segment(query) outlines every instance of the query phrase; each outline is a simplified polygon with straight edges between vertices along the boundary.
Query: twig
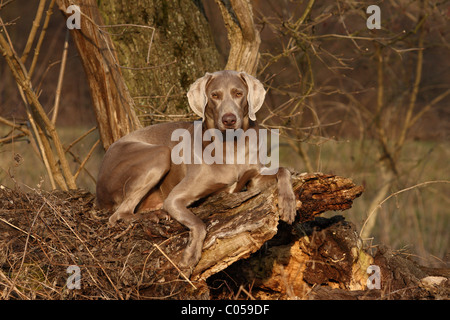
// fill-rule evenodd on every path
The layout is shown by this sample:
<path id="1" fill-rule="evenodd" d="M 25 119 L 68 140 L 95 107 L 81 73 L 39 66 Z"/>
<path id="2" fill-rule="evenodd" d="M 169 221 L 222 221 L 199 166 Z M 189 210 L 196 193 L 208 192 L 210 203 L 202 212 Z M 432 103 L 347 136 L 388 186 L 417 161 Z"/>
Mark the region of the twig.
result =
<path id="1" fill-rule="evenodd" d="M 52 172 L 57 174 L 55 176 L 58 182 L 63 189 L 75 189 L 76 185 L 75 180 L 72 174 L 67 160 L 64 153 L 60 139 L 53 124 L 50 120 L 32 88 L 31 83 L 25 67 L 12 48 L 0 33 L 0 47 L 19 88 L 19 90 L 26 105 L 28 103 L 34 106 L 33 112 L 29 112 L 30 121 L 35 118 L 42 122 L 45 127 L 43 128 L 48 132 L 51 137 L 58 156 L 62 175 L 55 161 L 50 161 Z M 46 143 L 47 156 L 54 159 L 48 139 L 45 143 Z M 23 96 L 26 95 L 27 100 Z"/>
<path id="2" fill-rule="evenodd" d="M 257 300 L 242 286 L 244 285 L 240 285 L 239 289 L 234 299 L 237 300 L 239 296 L 241 291 L 245 293 L 251 300 Z"/>
<path id="3" fill-rule="evenodd" d="M 26 133 L 20 133 L 14 136 L 12 135 L 5 138 L 1 138 L 0 140 L 0 144 L 4 144 L 13 143 L 16 141 L 18 141 L 18 139 L 28 135 L 24 134 Z"/>
<path id="4" fill-rule="evenodd" d="M 90 129 L 86 132 L 76 139 L 71 143 L 70 142 L 69 146 L 64 149 L 65 152 L 67 152 L 76 144 L 84 138 L 91 133 L 96 129 L 97 129 L 97 126 L 94 127 Z"/>
<path id="5" fill-rule="evenodd" d="M 36 35 L 37 31 L 39 27 L 42 16 L 45 6 L 45 4 L 46 0 L 40 0 L 39 4 L 34 21 L 33 20 L 32 28 L 29 34 L 21 59 L 22 62 L 25 63 L 27 59 L 28 55 L 30 51 Z"/>
<path id="6" fill-rule="evenodd" d="M 52 9 L 56 0 L 51 0 L 50 4 L 46 13 L 46 17 L 44 21 L 43 27 L 40 34 L 37 44 L 34 50 L 34 54 L 32 62 L 28 72 L 28 76 L 31 78 L 34 72 L 42 44 L 49 24 L 50 18 L 52 14 Z"/>
<path id="7" fill-rule="evenodd" d="M 64 254 L 64 253 L 57 249 L 51 246 L 43 240 L 38 237 L 35 236 L 29 232 L 27 232 L 19 227 L 15 225 L 0 217 L 0 221 L 4 223 L 12 228 L 17 230 L 28 236 L 28 235 L 35 240 L 36 240 L 39 245 L 41 245 L 41 244 L 46 246 L 57 252 Z M 34 190 L 34 189 L 27 186 L 29 189 Z M 54 231 L 50 229 L 52 228 L 49 228 L 52 233 Z"/>
<path id="8" fill-rule="evenodd" d="M 178 267 L 167 255 L 156 243 L 154 245 L 163 255 L 176 269 L 189 284 L 195 289 L 197 289 L 197 288 L 190 280 Z"/>
<path id="9" fill-rule="evenodd" d="M 315 0 L 310 0 L 308 3 L 302 16 L 296 21 L 294 29 L 293 30 L 292 29 L 293 33 L 297 33 L 299 29 L 302 25 L 304 22 L 306 18 L 310 13 L 314 4 Z M 292 48 L 292 42 L 294 41 L 294 37 L 291 37 L 289 40 L 287 47 L 288 49 L 291 48 Z"/>
<path id="10" fill-rule="evenodd" d="M 83 161 L 80 165 L 77 171 L 74 175 L 74 179 L 78 179 L 77 178 L 82 169 L 84 169 L 84 167 L 87 162 L 93 153 L 93 152 L 98 145 L 100 144 L 100 141 L 99 138 L 91 148 L 87 155 Z"/>
<path id="11" fill-rule="evenodd" d="M 144 67 L 127 67 L 120 65 L 113 53 L 113 49 L 110 46 L 107 38 L 102 34 L 104 33 L 110 35 L 114 35 L 111 33 L 101 29 L 102 28 L 125 27 L 136 27 L 143 28 L 152 29 L 152 34 L 150 39 L 147 53 L 146 62 L 148 65 L 150 62 L 150 53 L 155 32 L 155 28 L 151 26 L 134 24 L 123 24 L 103 25 L 99 25 L 90 17 L 84 13 L 80 12 L 82 16 L 86 18 L 89 21 L 96 27 L 104 41 L 115 65 L 120 68 L 134 70 L 148 70 L 167 66 L 173 64 L 177 62 L 177 60 L 166 64 L 156 66 Z"/>
<path id="12" fill-rule="evenodd" d="M 382 206 L 386 201 L 395 196 L 401 193 L 420 187 L 430 184 L 439 183 L 450 183 L 450 181 L 444 180 L 438 180 L 436 181 L 429 181 L 417 184 L 413 186 L 403 189 L 392 194 L 379 203 L 369 214 L 364 222 L 360 232 L 360 238 L 362 235 L 365 227 L 368 221 L 374 212 Z"/>
<path id="13" fill-rule="evenodd" d="M 37 212 L 32 222 L 28 233 L 27 234 L 27 238 L 26 238 L 21 261 L 20 265 L 12 282 L 12 283 L 15 288 L 15 284 L 19 276 L 24 263 L 28 247 L 30 237 L 32 237 L 31 231 L 41 211 L 44 206 L 44 204 L 42 204 L 42 205 Z M 8 299 L 13 287 L 11 287 L 7 293 L 5 299 Z"/>
<path id="14" fill-rule="evenodd" d="M 61 219 L 68 228 L 83 245 L 86 249 L 89 254 L 98 265 L 114 289 L 120 299 L 123 300 L 123 296 L 117 288 L 114 283 L 111 279 L 108 274 L 98 260 L 93 254 L 84 241 L 63 217 L 60 212 L 59 213 L 53 205 L 53 204 L 48 201 L 39 191 L 35 190 L 36 193 L 42 197 L 46 204 L 50 207 L 57 218 Z M 94 278 L 95 277 L 90 276 L 96 284 L 97 284 Z"/>
<path id="15" fill-rule="evenodd" d="M 0 221 L 4 222 L 4 223 L 13 228 L 25 234 L 26 235 L 30 234 L 29 233 L 18 227 L 13 224 L 12 224 L 6 220 L 0 217 Z M 32 234 L 31 237 L 36 240 L 39 240 L 37 239 L 36 239 Z"/>
<path id="16" fill-rule="evenodd" d="M 65 39 L 62 56 L 61 63 L 60 71 L 58 79 L 56 91 L 55 100 L 53 108 L 52 123 L 55 125 L 60 103 L 61 89 L 64 75 L 67 58 L 68 49 L 69 37 L 70 34 L 68 28 L 66 31 Z"/>
<path id="17" fill-rule="evenodd" d="M 155 250 L 156 249 L 151 250 L 147 255 L 147 256 L 144 261 L 144 266 L 143 264 L 140 280 L 138 282 L 137 287 L 139 288 L 143 281 L 144 277 L 144 273 L 146 268 L 147 262 L 148 260 Z M 160 244 L 162 244 L 171 240 L 173 238 L 171 237 L 161 242 Z"/>
<path id="18" fill-rule="evenodd" d="M 23 128 L 21 125 L 15 124 L 15 123 L 0 116 L 0 123 L 2 123 L 11 127 L 14 129 L 17 129 L 21 131 L 25 134 L 31 137 L 31 133 L 27 128 Z"/>
<path id="19" fill-rule="evenodd" d="M 70 156 L 72 156 L 73 159 L 76 163 L 81 164 L 82 162 L 77 155 L 76 155 L 70 150 L 66 152 L 68 152 Z M 94 183 L 96 183 L 96 179 L 84 166 L 84 170 L 88 175 Z"/>
<path id="20" fill-rule="evenodd" d="M 22 87 L 21 88 L 19 84 L 18 88 L 23 101 L 25 105 L 26 113 L 30 124 L 33 130 L 34 134 L 33 136 L 35 141 L 39 148 L 40 154 L 45 167 L 49 176 L 50 182 L 52 189 L 56 189 L 54 170 L 52 170 L 52 166 L 50 164 L 50 160 L 51 162 L 50 155 L 45 151 L 47 150 L 41 138 L 38 128 L 32 115 L 29 107 L 28 102 L 24 94 Z M 58 183 L 60 183 L 60 179 L 58 179 Z"/>
<path id="21" fill-rule="evenodd" d="M 132 24 L 116 24 L 114 25 L 106 25 L 102 26 L 96 25 L 99 29 L 100 32 L 104 32 L 109 34 L 112 35 L 112 34 L 102 30 L 100 28 L 124 27 L 136 27 L 152 29 L 152 33 L 149 44 L 147 53 L 146 62 L 148 65 L 150 62 L 150 54 L 153 40 L 155 31 L 155 28 L 151 26 Z M 116 65 L 122 68 L 133 69 L 139 70 L 140 69 L 146 69 L 145 67 L 141 68 L 137 67 L 138 68 L 130 68 L 124 67 L 117 63 L 116 61 Z M 154 67 L 149 67 L 152 68 L 156 68 Z M 92 20 L 90 21 L 94 23 Z M 115 59 L 114 56 L 113 59 Z"/>
<path id="22" fill-rule="evenodd" d="M 438 96 L 436 97 L 429 103 L 420 111 L 419 111 L 409 123 L 408 129 L 412 126 L 421 118 L 423 114 L 427 112 L 432 106 L 440 101 L 450 94 L 450 89 L 447 90 Z"/>
<path id="23" fill-rule="evenodd" d="M 423 50 L 419 50 L 417 56 L 416 69 L 416 73 L 412 91 L 410 97 L 409 105 L 408 108 L 400 135 L 400 136 L 395 145 L 395 154 L 394 156 L 396 159 L 405 141 L 408 130 L 411 126 L 410 122 L 411 122 L 415 105 L 416 102 L 422 76 L 423 64 Z M 423 49 L 425 34 L 425 28 L 423 23 L 421 26 L 421 32 L 419 38 L 418 46 Z M 426 8 L 424 7 L 426 2 L 427 1 L 422 1 L 422 10 L 424 12 Z M 420 20 L 424 19 L 422 16 Z"/>
<path id="24" fill-rule="evenodd" d="M 15 0 L 8 0 L 6 1 L 1 1 L 0 4 L 0 10 L 1 10 L 6 7 L 6 6 L 14 1 Z"/>
<path id="25" fill-rule="evenodd" d="M 10 286 L 10 291 L 14 291 L 16 293 L 22 298 L 28 300 L 30 300 L 30 298 L 28 297 L 19 290 L 10 280 L 6 275 L 5 276 L 3 272 L 0 268 L 0 277 L 5 281 L 8 286 Z M 1 295 L 2 299 L 6 299 L 4 295 Z M 9 292 L 8 293 L 9 295 Z"/>
<path id="26" fill-rule="evenodd" d="M 127 228 L 120 233 L 113 237 L 114 240 L 117 240 L 126 234 L 130 230 L 135 226 L 134 224 L 130 223 Z"/>
<path id="27" fill-rule="evenodd" d="M 16 80 L 20 95 L 25 105 L 27 114 L 29 121 L 34 133 L 34 139 L 39 148 L 43 162 L 49 175 L 50 181 L 53 189 L 57 188 L 56 187 L 52 169 L 51 169 L 49 161 L 50 160 L 45 151 L 46 150 L 40 137 L 38 129 L 29 109 L 28 101 L 25 96 L 23 87 L 27 84 L 22 84 L 22 82 L 17 79 L 26 78 L 22 81 L 28 84 L 29 82 L 24 75 L 25 68 L 14 50 L 9 34 L 3 25 L 3 30 L 7 40 L 0 34 L 0 50 L 3 54 L 9 66 L 12 73 Z M 4 23 L 0 16 L 0 24 Z M 29 136 L 32 137 L 31 133 L 29 130 Z M 7 123 L 6 118 L 4 122 Z"/>
<path id="28" fill-rule="evenodd" d="M 130 257 L 134 249 L 138 244 L 139 243 L 135 243 L 131 249 L 130 250 L 125 259 L 122 269 L 119 273 L 119 279 L 122 278 L 125 273 L 127 264 Z M 133 268 L 131 267 L 130 267 L 131 269 Z"/>

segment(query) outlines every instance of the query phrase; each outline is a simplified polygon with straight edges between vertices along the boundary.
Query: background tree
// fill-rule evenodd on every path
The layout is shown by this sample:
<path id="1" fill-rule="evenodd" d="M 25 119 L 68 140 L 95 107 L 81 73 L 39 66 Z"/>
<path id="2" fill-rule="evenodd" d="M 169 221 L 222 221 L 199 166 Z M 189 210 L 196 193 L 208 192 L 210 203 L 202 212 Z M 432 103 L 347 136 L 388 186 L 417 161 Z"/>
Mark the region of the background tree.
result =
<path id="1" fill-rule="evenodd" d="M 251 3 L 247 0 L 217 1 L 227 28 L 231 48 L 225 67 L 214 43 L 209 24 L 202 1 L 183 0 L 179 1 L 144 1 L 130 7 L 127 1 L 121 0 L 101 2 L 99 7 L 118 54 L 118 60 L 127 85 L 134 99 L 141 121 L 146 124 L 164 121 L 191 119 L 195 115 L 188 109 L 186 93 L 192 83 L 207 72 L 225 69 L 245 71 L 255 76 L 259 58 L 259 33 L 254 23 Z"/>
<path id="2" fill-rule="evenodd" d="M 85 71 L 90 90 L 99 130 L 101 140 L 105 149 L 116 140 L 130 132 L 142 127 L 136 116 L 133 100 L 123 79 L 116 52 L 109 36 L 102 28 L 103 22 L 97 7 L 96 1 L 92 0 L 86 0 L 80 4 L 80 28 L 73 28 L 71 32 Z M 57 0 L 58 7 L 67 18 L 76 13 L 68 9 L 72 2 L 68 0 Z"/>
<path id="3" fill-rule="evenodd" d="M 111 37 L 117 50 L 118 60 L 126 83 L 135 102 L 136 108 L 142 123 L 147 124 L 161 121 L 190 119 L 189 111 L 185 94 L 191 83 L 208 71 L 220 69 L 219 55 L 214 45 L 211 34 L 201 1 L 184 0 L 180 1 L 141 1 L 130 7 L 129 1 L 122 0 L 100 1 L 99 8 L 106 24 L 111 26 L 104 29 Z"/>

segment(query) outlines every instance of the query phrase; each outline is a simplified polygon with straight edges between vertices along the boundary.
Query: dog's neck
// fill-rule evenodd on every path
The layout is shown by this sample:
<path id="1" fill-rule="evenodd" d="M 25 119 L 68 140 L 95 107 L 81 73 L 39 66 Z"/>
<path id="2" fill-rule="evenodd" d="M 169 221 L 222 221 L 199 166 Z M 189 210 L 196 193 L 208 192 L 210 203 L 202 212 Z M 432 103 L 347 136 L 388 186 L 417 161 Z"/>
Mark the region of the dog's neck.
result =
<path id="1" fill-rule="evenodd" d="M 238 155 L 238 146 L 243 146 L 239 140 L 246 139 L 244 143 L 245 149 L 245 156 L 247 159 L 249 152 L 249 143 L 251 143 L 258 147 L 259 135 L 258 131 L 259 127 L 257 122 L 250 120 L 247 116 L 243 120 L 243 124 L 242 129 L 244 133 L 250 129 L 255 131 L 256 140 L 248 140 L 245 138 L 245 134 L 235 137 L 231 134 L 224 131 L 220 131 L 221 135 L 221 143 L 214 138 L 216 137 L 212 135 L 211 140 L 202 140 L 202 150 L 203 150 L 212 143 L 214 144 L 218 143 L 221 145 L 217 145 L 213 148 L 218 148 L 223 150 L 223 163 L 226 163 L 226 156 L 225 152 L 231 148 L 234 150 L 234 155 Z M 209 125 L 212 125 L 212 128 L 218 131 L 215 127 L 213 120 L 208 121 L 208 117 L 202 124 L 202 138 L 206 131 L 211 128 Z M 211 156 L 215 156 L 215 151 L 213 151 Z M 232 140 L 229 140 L 231 136 Z"/>
<path id="2" fill-rule="evenodd" d="M 243 118 L 242 125 L 242 129 L 244 132 L 251 128 L 251 129 L 258 130 L 259 126 L 257 122 L 258 121 L 254 121 L 250 120 L 247 116 Z M 202 135 L 204 134 L 206 130 L 211 129 L 216 129 L 216 127 L 213 119 L 209 118 L 207 118 L 203 121 L 202 128 Z M 225 141 L 225 132 L 222 132 L 224 140 L 222 141 Z"/>

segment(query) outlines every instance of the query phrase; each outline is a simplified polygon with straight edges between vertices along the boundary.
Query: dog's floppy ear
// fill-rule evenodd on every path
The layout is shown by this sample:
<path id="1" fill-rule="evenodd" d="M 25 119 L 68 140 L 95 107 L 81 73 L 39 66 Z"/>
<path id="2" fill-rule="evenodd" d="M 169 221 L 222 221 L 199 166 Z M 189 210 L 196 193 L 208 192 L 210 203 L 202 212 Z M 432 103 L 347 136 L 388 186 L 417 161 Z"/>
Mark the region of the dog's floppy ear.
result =
<path id="1" fill-rule="evenodd" d="M 192 110 L 199 116 L 204 120 L 204 110 L 206 106 L 208 100 L 206 94 L 206 85 L 213 75 L 210 73 L 206 73 L 204 76 L 198 79 L 191 85 L 187 94 L 189 105 Z"/>
<path id="2" fill-rule="evenodd" d="M 241 72 L 241 76 L 247 84 L 248 88 L 247 100 L 249 105 L 249 118 L 254 121 L 256 120 L 256 113 L 261 107 L 264 101 L 266 92 L 262 84 L 259 80 L 252 76 L 244 72 Z"/>

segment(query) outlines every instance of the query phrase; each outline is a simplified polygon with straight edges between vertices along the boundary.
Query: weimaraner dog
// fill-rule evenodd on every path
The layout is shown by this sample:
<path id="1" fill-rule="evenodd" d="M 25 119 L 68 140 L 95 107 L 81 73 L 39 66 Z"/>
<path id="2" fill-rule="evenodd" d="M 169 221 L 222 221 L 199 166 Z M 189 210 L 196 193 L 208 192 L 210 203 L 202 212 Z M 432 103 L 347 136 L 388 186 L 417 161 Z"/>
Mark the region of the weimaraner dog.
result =
<path id="1" fill-rule="evenodd" d="M 194 122 L 176 122 L 152 125 L 128 134 L 112 144 L 106 153 L 100 168 L 97 184 L 97 203 L 99 207 L 114 211 L 108 222 L 113 225 L 120 219 L 128 222 L 136 218 L 136 213 L 164 209 L 171 217 L 190 229 L 190 238 L 178 266 L 191 272 L 200 259 L 206 232 L 205 223 L 188 209 L 189 204 L 219 191 L 237 192 L 245 188 L 263 188 L 268 181 L 277 181 L 278 193 L 278 203 L 281 219 L 291 224 L 294 220 L 296 213 L 296 200 L 292 188 L 290 171 L 280 167 L 274 175 L 264 175 L 264 167 L 259 160 L 257 163 L 232 163 L 226 162 L 216 163 L 194 162 L 193 156 L 184 163 L 174 163 L 171 153 L 178 141 L 171 141 L 172 133 L 179 128 L 189 133 L 194 140 Z M 255 78 L 243 72 L 229 71 L 221 71 L 207 74 L 193 83 L 187 93 L 189 104 L 193 111 L 202 118 L 201 129 L 203 133 L 209 129 L 217 129 L 224 134 L 231 129 L 254 130 L 258 128 L 255 113 L 261 108 L 266 93 L 262 84 Z M 213 139 L 217 143 L 231 144 L 236 151 L 237 142 L 225 140 Z M 246 156 L 249 151 L 248 143 L 244 145 Z M 201 149 L 205 150 L 205 143 L 201 142 Z"/>

